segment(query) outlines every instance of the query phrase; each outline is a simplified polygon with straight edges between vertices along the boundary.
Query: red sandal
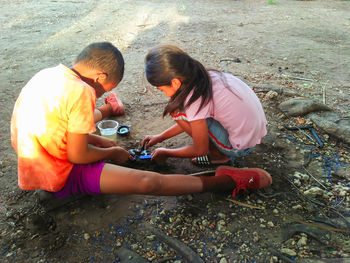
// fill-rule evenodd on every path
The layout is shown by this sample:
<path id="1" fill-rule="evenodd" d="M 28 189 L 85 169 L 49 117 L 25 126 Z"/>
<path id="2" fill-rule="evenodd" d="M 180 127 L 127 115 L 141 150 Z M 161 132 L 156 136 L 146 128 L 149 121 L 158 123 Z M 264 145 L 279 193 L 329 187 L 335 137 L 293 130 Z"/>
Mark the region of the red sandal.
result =
<path id="1" fill-rule="evenodd" d="M 125 113 L 125 109 L 123 104 L 116 91 L 111 91 L 109 96 L 104 99 L 106 100 L 104 100 L 106 104 L 110 104 L 112 108 L 112 114 L 115 115 L 124 115 Z"/>
<path id="2" fill-rule="evenodd" d="M 236 196 L 242 189 L 246 194 L 249 189 L 259 189 L 269 187 L 272 183 L 272 178 L 269 173 L 262 169 L 256 168 L 237 168 L 230 166 L 219 166 L 216 170 L 215 176 L 224 175 L 230 176 L 232 180 L 237 184 L 232 194 L 232 197 Z"/>

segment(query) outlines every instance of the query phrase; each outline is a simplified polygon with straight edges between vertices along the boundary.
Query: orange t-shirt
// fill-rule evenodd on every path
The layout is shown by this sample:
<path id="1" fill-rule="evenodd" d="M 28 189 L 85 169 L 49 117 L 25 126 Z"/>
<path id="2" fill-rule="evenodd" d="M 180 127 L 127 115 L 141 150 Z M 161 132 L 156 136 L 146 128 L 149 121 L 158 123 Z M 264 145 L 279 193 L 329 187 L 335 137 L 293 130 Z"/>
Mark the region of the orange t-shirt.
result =
<path id="1" fill-rule="evenodd" d="M 44 69 L 35 75 L 26 85 L 22 90 L 16 102 L 12 116 L 11 123 L 11 136 L 12 144 L 18 155 L 18 181 L 19 187 L 25 190 L 41 189 L 54 192 L 60 190 L 64 185 L 73 166 L 67 159 L 67 132 L 83 134 L 94 132 L 95 128 L 93 115 L 96 101 L 96 95 L 94 89 L 86 83 L 81 80 L 78 75 L 63 65 L 61 64 L 53 68 Z"/>

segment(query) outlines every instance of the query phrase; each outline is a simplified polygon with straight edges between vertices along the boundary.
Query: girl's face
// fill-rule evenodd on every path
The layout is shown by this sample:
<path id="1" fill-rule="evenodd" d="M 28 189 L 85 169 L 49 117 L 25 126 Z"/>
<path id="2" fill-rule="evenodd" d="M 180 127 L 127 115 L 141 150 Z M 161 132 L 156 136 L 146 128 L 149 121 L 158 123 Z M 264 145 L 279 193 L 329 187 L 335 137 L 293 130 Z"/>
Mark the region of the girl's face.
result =
<path id="1" fill-rule="evenodd" d="M 180 87 L 181 85 L 181 81 L 179 79 L 175 78 L 171 80 L 171 85 L 158 86 L 157 89 L 163 91 L 166 96 L 170 98 L 173 96 Z"/>
<path id="2" fill-rule="evenodd" d="M 171 97 L 175 94 L 176 90 L 175 92 L 170 85 L 168 86 L 158 86 L 157 89 L 163 91 L 166 96 L 170 98 Z"/>

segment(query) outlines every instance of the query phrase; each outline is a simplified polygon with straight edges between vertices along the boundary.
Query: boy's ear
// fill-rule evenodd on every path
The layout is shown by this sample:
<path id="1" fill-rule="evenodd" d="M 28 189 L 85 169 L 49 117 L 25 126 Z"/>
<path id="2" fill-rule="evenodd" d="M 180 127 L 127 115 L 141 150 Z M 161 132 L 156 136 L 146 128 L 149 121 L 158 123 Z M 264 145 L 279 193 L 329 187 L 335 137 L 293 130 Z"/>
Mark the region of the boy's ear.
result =
<path id="1" fill-rule="evenodd" d="M 171 80 L 171 86 L 177 91 L 180 87 L 182 83 L 181 82 L 178 78 L 175 78 Z"/>
<path id="2" fill-rule="evenodd" d="M 97 82 L 99 81 L 97 80 L 103 80 L 103 81 L 107 79 L 107 74 L 102 72 L 98 72 L 95 74 L 94 81 Z"/>

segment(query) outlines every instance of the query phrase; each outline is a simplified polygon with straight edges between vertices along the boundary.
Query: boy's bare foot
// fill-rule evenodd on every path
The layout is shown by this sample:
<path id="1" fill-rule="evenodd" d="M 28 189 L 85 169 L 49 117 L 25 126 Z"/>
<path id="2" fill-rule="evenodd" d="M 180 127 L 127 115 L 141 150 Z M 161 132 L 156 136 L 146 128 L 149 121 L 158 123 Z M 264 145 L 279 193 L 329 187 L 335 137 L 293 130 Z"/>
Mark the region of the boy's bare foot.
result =
<path id="1" fill-rule="evenodd" d="M 125 109 L 123 104 L 116 91 L 111 91 L 109 96 L 106 98 L 105 99 L 105 103 L 110 105 L 111 107 L 111 111 L 112 115 L 124 115 L 125 113 Z"/>

